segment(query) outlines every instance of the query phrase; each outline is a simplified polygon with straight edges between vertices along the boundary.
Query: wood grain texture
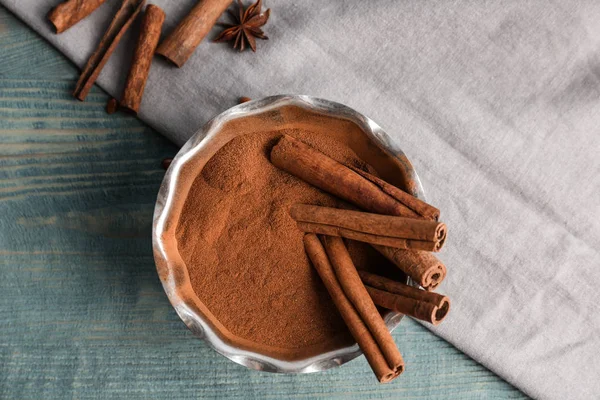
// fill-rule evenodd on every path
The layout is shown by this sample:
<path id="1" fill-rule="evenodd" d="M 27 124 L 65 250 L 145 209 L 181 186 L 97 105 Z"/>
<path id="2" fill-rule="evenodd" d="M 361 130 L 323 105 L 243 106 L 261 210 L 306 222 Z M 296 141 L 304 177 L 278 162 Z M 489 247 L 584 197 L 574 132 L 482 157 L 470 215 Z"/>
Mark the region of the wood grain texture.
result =
<path id="1" fill-rule="evenodd" d="M 0 6 L 0 294 L 0 398 L 201 398 L 234 397 L 278 399 L 285 398 L 373 398 L 436 399 L 525 398 L 523 394 L 413 321 L 405 320 L 394 335 L 407 363 L 407 371 L 393 385 L 377 385 L 363 357 L 335 370 L 312 375 L 288 376 L 249 371 L 221 357 L 190 334 L 171 307 L 156 276 L 150 242 L 151 220 L 156 193 L 164 173 L 159 161 L 176 153 L 176 148 L 138 120 L 121 114 L 107 116 L 103 110 L 108 97 L 95 87 L 84 104 L 73 99 L 70 93 L 77 78 L 77 70 Z"/>

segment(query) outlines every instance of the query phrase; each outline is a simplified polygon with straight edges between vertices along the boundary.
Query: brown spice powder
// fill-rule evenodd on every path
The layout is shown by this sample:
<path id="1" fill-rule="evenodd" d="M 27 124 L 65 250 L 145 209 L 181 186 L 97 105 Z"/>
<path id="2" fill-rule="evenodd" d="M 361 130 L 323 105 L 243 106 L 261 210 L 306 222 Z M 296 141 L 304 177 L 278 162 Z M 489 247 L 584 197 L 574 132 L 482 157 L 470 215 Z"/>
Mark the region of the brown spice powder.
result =
<path id="1" fill-rule="evenodd" d="M 301 349 L 307 346 L 329 344 L 326 348 L 333 349 L 348 345 L 353 341 L 322 283 L 308 260 L 302 241 L 303 234 L 289 215 L 291 204 L 301 203 L 348 208 L 345 203 L 272 166 L 268 157 L 270 149 L 282 134 L 289 134 L 307 143 L 343 163 L 360 167 L 366 166 L 345 144 L 319 132 L 312 132 L 306 129 L 287 129 L 241 136 L 230 141 L 211 158 L 196 178 L 187 197 L 177 230 L 178 249 L 188 269 L 192 286 L 198 297 L 232 334 L 259 344 L 288 349 Z M 357 267 L 371 270 L 389 263 L 367 245 L 351 242 L 350 250 Z"/>

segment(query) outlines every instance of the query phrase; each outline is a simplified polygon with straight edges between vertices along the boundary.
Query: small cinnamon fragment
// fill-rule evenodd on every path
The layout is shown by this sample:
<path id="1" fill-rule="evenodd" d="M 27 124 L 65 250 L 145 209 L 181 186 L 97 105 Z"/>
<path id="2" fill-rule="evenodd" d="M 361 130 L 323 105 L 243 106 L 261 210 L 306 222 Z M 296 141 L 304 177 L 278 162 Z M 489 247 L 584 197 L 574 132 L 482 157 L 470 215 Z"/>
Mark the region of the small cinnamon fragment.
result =
<path id="1" fill-rule="evenodd" d="M 450 302 L 447 297 L 439 294 L 418 289 L 393 280 L 370 273 L 366 271 L 359 271 L 359 275 L 365 285 L 368 292 L 375 304 L 410 316 L 433 324 L 438 325 L 446 316 L 450 308 Z"/>
<path id="2" fill-rule="evenodd" d="M 290 215 L 298 222 L 298 227 L 306 232 L 312 232 L 334 236 L 339 236 L 361 241 L 406 249 L 415 249 L 433 251 L 439 251 L 444 243 L 447 230 L 445 224 L 435 221 L 384 215 L 341 209 L 302 204 L 295 204 L 290 211 Z"/>
<path id="3" fill-rule="evenodd" d="M 156 53 L 164 57 L 178 67 L 182 67 L 215 24 L 220 15 L 225 11 L 230 4 L 232 0 L 201 0 L 193 8 L 190 12 L 158 47 Z"/>
<path id="4" fill-rule="evenodd" d="M 91 14 L 105 2 L 105 0 L 67 0 L 53 8 L 48 14 L 48 18 L 54 27 L 57 34 L 60 34 L 73 26 Z"/>
<path id="5" fill-rule="evenodd" d="M 446 276 L 446 268 L 442 262 L 429 252 L 416 250 L 407 250 L 377 245 L 371 245 L 377 250 L 421 286 L 427 290 L 432 291 L 436 289 Z"/>
<path id="6" fill-rule="evenodd" d="M 241 104 L 251 101 L 251 98 L 249 97 L 240 97 L 239 100 L 239 104 Z"/>
<path id="7" fill-rule="evenodd" d="M 273 148 L 270 155 L 271 161 L 275 166 L 301 179 L 314 186 L 350 202 L 368 211 L 380 214 L 399 216 L 413 218 L 425 218 L 394 197 L 384 191 L 376 184 L 344 165 L 332 159 L 319 151 L 304 143 L 285 134 Z"/>
<path id="8" fill-rule="evenodd" d="M 123 36 L 142 9 L 145 4 L 145 0 L 123 0 L 122 4 L 100 42 L 98 46 L 88 61 L 80 77 L 73 94 L 79 100 L 84 101 L 103 68 L 114 51 Z"/>
<path id="9" fill-rule="evenodd" d="M 166 158 L 162 160 L 161 164 L 164 169 L 167 170 L 170 166 L 173 160 L 172 158 Z"/>
<path id="10" fill-rule="evenodd" d="M 324 248 L 318 237 L 314 234 L 308 234 L 304 236 L 304 243 L 306 251 L 314 267 L 317 271 L 348 328 L 350 332 L 360 347 L 379 382 L 384 383 L 389 382 L 403 372 L 404 366 L 403 361 L 399 364 L 393 367 L 389 366 L 378 344 L 367 326 L 345 293 L 340 284 Z"/>
<path id="11" fill-rule="evenodd" d="M 118 101 L 114 98 L 112 98 L 107 102 L 106 109 L 107 114 L 113 114 L 117 112 L 119 108 L 119 106 Z"/>
<path id="12" fill-rule="evenodd" d="M 138 114 L 151 65 L 153 56 L 159 41 L 162 27 L 165 17 L 164 11 L 156 5 L 150 4 L 146 9 L 142 21 L 140 34 L 127 80 L 121 102 L 121 107 L 134 114 Z"/>

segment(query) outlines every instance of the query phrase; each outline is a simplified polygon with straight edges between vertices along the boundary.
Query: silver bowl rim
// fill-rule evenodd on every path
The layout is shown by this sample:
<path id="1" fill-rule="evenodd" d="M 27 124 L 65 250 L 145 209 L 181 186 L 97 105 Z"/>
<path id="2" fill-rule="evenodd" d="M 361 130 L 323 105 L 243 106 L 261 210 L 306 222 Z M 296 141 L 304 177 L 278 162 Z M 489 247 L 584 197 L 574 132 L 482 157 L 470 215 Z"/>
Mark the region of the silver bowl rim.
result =
<path id="1" fill-rule="evenodd" d="M 369 118 L 345 105 L 339 103 L 305 95 L 277 95 L 240 104 L 225 111 L 208 122 L 189 139 L 174 158 L 165 175 L 158 194 L 154 211 L 152 237 L 154 255 L 157 267 L 161 262 L 168 265 L 169 256 L 161 238 L 170 214 L 174 190 L 177 184 L 181 167 L 218 133 L 223 124 L 235 119 L 266 112 L 285 106 L 296 106 L 315 112 L 351 121 L 358 125 L 371 140 L 384 151 L 398 159 L 406 157 L 402 151 L 379 125 Z M 327 370 L 350 361 L 362 354 L 357 344 L 298 360 L 283 360 L 242 348 L 233 346 L 222 339 L 218 333 L 212 329 L 210 324 L 179 296 L 173 274 L 169 267 L 169 277 L 161 280 L 164 290 L 177 313 L 193 334 L 202 339 L 217 352 L 237 363 L 256 370 L 281 373 L 307 373 Z M 425 200 L 424 190 L 417 174 L 411 164 L 405 165 L 405 172 L 414 183 L 413 195 Z M 391 332 L 398 326 L 403 316 L 399 313 L 390 311 L 383 317 L 388 328 Z M 417 285 L 409 279 L 410 284 Z"/>

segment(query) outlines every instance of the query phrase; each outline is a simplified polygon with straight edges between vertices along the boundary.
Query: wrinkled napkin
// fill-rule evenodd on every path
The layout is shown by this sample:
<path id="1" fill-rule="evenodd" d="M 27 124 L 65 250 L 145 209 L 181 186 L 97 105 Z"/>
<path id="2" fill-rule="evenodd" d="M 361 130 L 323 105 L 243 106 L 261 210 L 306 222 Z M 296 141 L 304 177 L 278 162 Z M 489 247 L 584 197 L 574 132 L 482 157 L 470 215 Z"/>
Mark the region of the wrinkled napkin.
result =
<path id="1" fill-rule="evenodd" d="M 266 1 L 273 14 L 264 29 L 271 40 L 258 42 L 258 52 L 236 53 L 226 45 L 204 42 L 183 69 L 177 69 L 160 60 L 154 63 L 139 117 L 180 145 L 210 118 L 235 104 L 238 96 L 257 98 L 277 94 L 307 94 L 343 103 L 375 119 L 398 143 L 413 162 L 420 175 L 430 202 L 440 208 L 450 231 L 448 243 L 440 255 L 450 272 L 440 290 L 453 300 L 451 314 L 435 332 L 533 397 L 552 399 L 587 399 L 600 397 L 600 321 L 598 289 L 600 285 L 600 8 L 598 0 L 532 1 L 429 1 L 419 0 L 366 2 L 355 0 L 323 2 Z M 84 65 L 120 2 L 109 0 L 89 18 L 61 35 L 54 35 L 44 16 L 60 0 L 0 0 L 78 65 Z M 110 93 L 119 97 L 134 40 L 129 34 L 103 71 L 98 83 Z M 165 31 L 169 31 L 195 1 L 155 0 L 167 13 Z"/>

